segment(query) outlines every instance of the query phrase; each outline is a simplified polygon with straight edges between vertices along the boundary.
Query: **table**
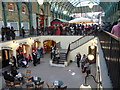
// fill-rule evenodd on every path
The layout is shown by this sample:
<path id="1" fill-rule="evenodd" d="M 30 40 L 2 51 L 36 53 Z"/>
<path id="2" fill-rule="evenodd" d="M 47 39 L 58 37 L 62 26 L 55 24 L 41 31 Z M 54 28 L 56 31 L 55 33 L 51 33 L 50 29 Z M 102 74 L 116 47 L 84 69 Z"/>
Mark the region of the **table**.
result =
<path id="1" fill-rule="evenodd" d="M 64 84 L 61 80 L 55 80 L 53 83 L 54 86 L 59 88 L 60 87 Z"/>
<path id="2" fill-rule="evenodd" d="M 35 84 L 35 85 L 39 83 L 41 80 L 41 78 L 39 77 L 34 77 L 36 76 L 32 77 L 32 82 L 36 83 Z"/>

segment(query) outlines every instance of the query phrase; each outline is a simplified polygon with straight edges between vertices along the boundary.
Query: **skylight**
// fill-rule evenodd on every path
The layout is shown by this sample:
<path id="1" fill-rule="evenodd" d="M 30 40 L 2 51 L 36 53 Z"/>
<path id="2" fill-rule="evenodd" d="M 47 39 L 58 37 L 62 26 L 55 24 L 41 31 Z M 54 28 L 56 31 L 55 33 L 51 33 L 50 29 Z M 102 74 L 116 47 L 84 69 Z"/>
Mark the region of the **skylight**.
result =
<path id="1" fill-rule="evenodd" d="M 98 5 L 99 4 L 99 0 L 67 0 L 75 7 L 86 6 L 90 5 L 87 3 L 92 2 L 95 4 L 93 5 Z"/>

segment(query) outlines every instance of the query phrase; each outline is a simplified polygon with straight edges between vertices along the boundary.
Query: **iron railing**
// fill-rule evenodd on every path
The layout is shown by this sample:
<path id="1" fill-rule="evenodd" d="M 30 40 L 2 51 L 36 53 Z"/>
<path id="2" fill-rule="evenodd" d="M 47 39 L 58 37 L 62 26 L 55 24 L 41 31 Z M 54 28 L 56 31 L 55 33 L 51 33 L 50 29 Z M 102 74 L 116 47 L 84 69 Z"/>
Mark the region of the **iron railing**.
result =
<path id="1" fill-rule="evenodd" d="M 108 75 L 109 75 L 112 82 L 113 88 L 119 88 L 120 86 L 120 38 L 117 37 L 112 34 L 105 31 L 101 32 L 99 35 L 98 33 L 98 37 L 99 37 L 102 48 L 103 49 L 104 57 L 105 58 L 108 70 Z"/>

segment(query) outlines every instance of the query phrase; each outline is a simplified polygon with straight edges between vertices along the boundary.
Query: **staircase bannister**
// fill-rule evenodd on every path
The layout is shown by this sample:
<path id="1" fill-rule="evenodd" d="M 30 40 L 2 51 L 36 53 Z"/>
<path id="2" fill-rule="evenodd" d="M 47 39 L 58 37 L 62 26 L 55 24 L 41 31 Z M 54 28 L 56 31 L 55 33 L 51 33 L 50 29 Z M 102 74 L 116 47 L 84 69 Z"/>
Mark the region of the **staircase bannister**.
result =
<path id="1" fill-rule="evenodd" d="M 70 50 L 72 50 L 80 46 L 81 45 L 82 45 L 87 42 L 86 39 L 86 38 L 90 38 L 88 41 L 92 39 L 94 37 L 86 37 L 93 34 L 94 32 L 95 34 L 95 31 L 91 31 L 91 32 L 86 35 L 85 35 L 82 37 L 81 37 L 73 42 L 71 43 L 70 44 Z M 81 41 L 82 41 L 82 42 L 81 43 Z"/>

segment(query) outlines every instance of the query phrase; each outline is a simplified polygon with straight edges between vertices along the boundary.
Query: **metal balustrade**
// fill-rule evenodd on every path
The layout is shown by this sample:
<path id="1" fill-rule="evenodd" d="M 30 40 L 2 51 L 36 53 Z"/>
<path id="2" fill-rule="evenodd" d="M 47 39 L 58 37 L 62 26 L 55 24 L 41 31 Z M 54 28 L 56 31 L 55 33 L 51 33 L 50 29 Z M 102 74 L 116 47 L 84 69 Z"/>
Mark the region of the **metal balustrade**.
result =
<path id="1" fill-rule="evenodd" d="M 120 38 L 117 37 L 105 31 L 104 31 L 100 33 L 99 32 L 98 37 L 99 37 L 102 49 L 103 49 L 104 57 L 105 58 L 108 70 L 108 75 L 109 75 L 112 82 L 113 88 L 119 88 L 120 86 Z"/>

